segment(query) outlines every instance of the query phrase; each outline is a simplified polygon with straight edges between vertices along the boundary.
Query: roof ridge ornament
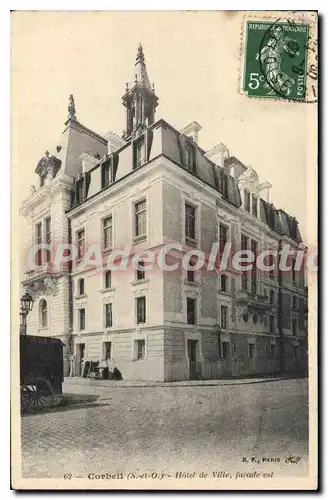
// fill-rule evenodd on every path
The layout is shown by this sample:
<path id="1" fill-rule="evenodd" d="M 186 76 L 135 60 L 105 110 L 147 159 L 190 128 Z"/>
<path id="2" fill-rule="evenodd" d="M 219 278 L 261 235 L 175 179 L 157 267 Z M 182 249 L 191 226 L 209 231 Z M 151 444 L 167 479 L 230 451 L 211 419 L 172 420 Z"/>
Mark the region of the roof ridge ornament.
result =
<path id="1" fill-rule="evenodd" d="M 68 107 L 68 119 L 75 120 L 76 120 L 76 112 L 75 103 L 74 99 L 73 94 L 70 94 L 69 98 Z"/>

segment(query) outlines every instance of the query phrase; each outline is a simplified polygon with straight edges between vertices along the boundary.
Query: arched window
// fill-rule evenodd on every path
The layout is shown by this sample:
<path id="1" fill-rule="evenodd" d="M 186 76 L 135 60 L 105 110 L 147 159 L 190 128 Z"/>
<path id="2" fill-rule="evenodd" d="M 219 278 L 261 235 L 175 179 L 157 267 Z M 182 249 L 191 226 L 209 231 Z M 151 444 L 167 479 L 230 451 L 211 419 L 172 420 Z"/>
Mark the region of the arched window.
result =
<path id="1" fill-rule="evenodd" d="M 222 292 L 227 292 L 228 290 L 228 278 L 225 274 L 221 275 L 221 284 L 220 288 Z"/>
<path id="2" fill-rule="evenodd" d="M 43 298 L 40 302 L 39 307 L 39 319 L 40 327 L 42 328 L 46 328 L 48 325 L 48 305 L 46 300 L 44 299 Z"/>
<path id="3" fill-rule="evenodd" d="M 84 295 L 85 291 L 85 287 L 84 280 L 85 279 L 81 278 L 78 283 L 78 291 L 80 296 L 83 295 Z"/>

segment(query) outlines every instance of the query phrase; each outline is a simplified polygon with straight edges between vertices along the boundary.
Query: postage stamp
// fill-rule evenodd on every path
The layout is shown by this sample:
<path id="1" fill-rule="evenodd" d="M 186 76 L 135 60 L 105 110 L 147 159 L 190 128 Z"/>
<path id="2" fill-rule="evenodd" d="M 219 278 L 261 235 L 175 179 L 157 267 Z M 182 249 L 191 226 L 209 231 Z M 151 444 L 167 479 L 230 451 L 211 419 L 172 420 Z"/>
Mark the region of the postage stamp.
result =
<path id="1" fill-rule="evenodd" d="M 317 43 L 311 31 L 311 19 L 277 18 L 278 19 L 247 20 L 244 27 L 243 66 L 243 72 L 241 85 L 243 93 L 250 97 L 278 99 L 285 99 L 302 102 L 316 102 L 317 98 L 316 83 L 318 75 L 317 66 Z"/>
<path id="2" fill-rule="evenodd" d="M 12 122 L 11 331 L 11 488 L 18 490 L 140 490 L 144 491 L 315 490 L 318 484 L 317 385 L 317 166 L 318 122 L 316 101 L 316 17 L 310 12 L 180 11 L 16 11 L 11 13 Z"/>

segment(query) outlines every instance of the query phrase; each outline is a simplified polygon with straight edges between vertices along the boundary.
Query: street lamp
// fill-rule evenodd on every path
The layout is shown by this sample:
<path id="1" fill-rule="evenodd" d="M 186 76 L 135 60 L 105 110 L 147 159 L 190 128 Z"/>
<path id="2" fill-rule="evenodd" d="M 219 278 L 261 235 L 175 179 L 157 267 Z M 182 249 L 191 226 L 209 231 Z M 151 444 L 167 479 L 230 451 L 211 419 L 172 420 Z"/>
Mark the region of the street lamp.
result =
<path id="1" fill-rule="evenodd" d="M 21 302 L 21 307 L 20 316 L 21 320 L 20 325 L 20 334 L 22 335 L 26 335 L 26 318 L 28 314 L 32 309 L 33 307 L 34 301 L 30 294 L 26 292 L 27 293 L 24 293 L 20 300 Z"/>

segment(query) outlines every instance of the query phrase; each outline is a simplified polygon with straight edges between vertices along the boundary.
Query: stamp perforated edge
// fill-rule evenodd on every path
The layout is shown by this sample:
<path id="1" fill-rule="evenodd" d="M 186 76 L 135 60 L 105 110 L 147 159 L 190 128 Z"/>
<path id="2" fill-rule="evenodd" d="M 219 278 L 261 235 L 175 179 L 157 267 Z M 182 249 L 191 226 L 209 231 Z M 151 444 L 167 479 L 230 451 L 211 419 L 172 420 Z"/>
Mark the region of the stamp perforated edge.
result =
<path id="1" fill-rule="evenodd" d="M 306 90 L 305 99 L 301 100 L 282 97 L 274 97 L 248 96 L 243 87 L 245 72 L 245 61 L 247 42 L 247 22 L 276 22 L 278 19 L 283 22 L 292 21 L 308 24 L 308 32 L 309 38 L 315 41 L 316 49 L 307 50 L 307 68 L 311 68 L 311 65 L 314 65 L 318 74 L 318 13 L 315 11 L 268 11 L 258 12 L 252 11 L 245 13 L 241 26 L 240 33 L 239 71 L 238 78 L 238 90 L 241 95 L 248 99 L 273 102 L 289 102 L 303 104 L 313 104 L 317 103 L 318 97 L 318 75 L 316 79 L 309 77 L 307 70 L 306 81 Z M 307 100 L 310 94 L 314 97 L 310 100 Z"/>

